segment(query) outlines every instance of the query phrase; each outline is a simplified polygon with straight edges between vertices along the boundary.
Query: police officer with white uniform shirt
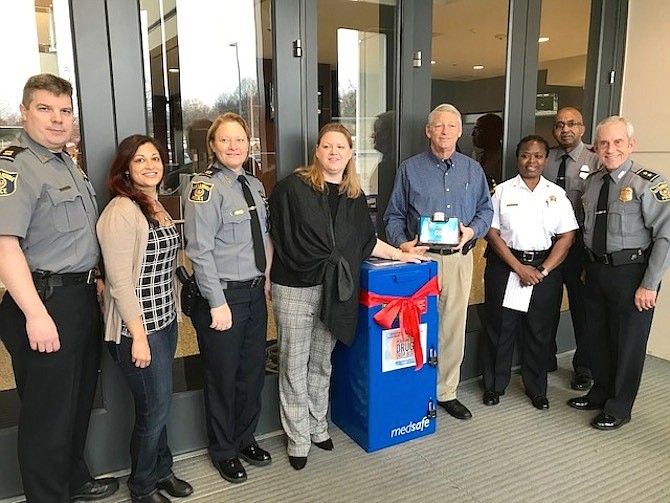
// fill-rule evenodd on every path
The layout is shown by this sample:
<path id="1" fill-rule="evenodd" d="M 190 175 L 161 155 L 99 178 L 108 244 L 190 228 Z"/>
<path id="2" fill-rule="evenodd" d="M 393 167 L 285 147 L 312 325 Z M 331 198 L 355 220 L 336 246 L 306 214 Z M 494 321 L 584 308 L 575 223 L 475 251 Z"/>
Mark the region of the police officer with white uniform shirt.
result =
<path id="1" fill-rule="evenodd" d="M 485 305 L 486 311 L 485 336 L 480 347 L 480 354 L 485 391 L 482 402 L 486 405 L 496 405 L 509 383 L 515 341 L 519 342 L 522 359 L 521 374 L 526 393 L 537 409 L 549 409 L 547 394 L 547 365 L 553 321 L 552 309 L 557 308 L 561 290 L 560 266 L 573 242 L 577 224 L 572 207 L 563 189 L 541 176 L 550 146 L 541 136 L 533 135 L 523 138 L 517 146 L 516 153 L 519 175 L 497 186 L 492 199 L 494 213 L 492 225 L 486 236 L 489 245 L 485 275 Z M 508 282 L 515 286 L 532 286 L 532 292 L 527 312 L 502 307 Z"/>
<path id="2" fill-rule="evenodd" d="M 587 323 L 590 334 L 594 385 L 586 396 L 569 399 L 568 405 L 581 410 L 603 410 L 590 422 L 593 427 L 604 430 L 616 429 L 630 421 L 632 407 L 639 388 L 654 309 L 661 280 L 670 263 L 670 189 L 666 178 L 633 162 L 630 156 L 635 146 L 633 125 L 623 117 L 611 116 L 597 125 L 595 147 L 603 168 L 587 178 L 583 199 L 585 216 L 584 239 L 587 250 L 585 285 L 585 298 L 588 315 Z"/>
<path id="3" fill-rule="evenodd" d="M 0 152 L 0 279 L 7 289 L 0 305 L 0 335 L 11 356 L 21 407 L 19 419 L 18 458 L 27 502 L 50 502 L 63 503 L 78 499 L 100 499 L 111 495 L 119 486 L 115 478 L 93 480 L 83 458 L 90 415 L 96 386 L 101 342 L 99 306 L 96 297 L 96 277 L 100 254 L 95 232 L 98 210 L 94 191 L 84 172 L 78 169 L 63 148 L 71 136 L 73 127 L 72 86 L 65 80 L 50 74 L 41 74 L 29 78 L 24 87 L 21 111 L 24 126 L 17 145 Z"/>
<path id="4" fill-rule="evenodd" d="M 575 235 L 575 241 L 563 264 L 562 270 L 563 282 L 567 288 L 576 347 L 572 362 L 574 372 L 571 382 L 571 388 L 578 390 L 588 390 L 592 384 L 590 359 L 588 349 L 586 323 L 586 311 L 584 305 L 584 287 L 581 276 L 583 270 L 584 250 L 582 227 L 583 223 L 583 210 L 581 202 L 584 182 L 589 174 L 597 170 L 598 158 L 595 152 L 581 141 L 585 131 L 582 115 L 576 108 L 566 107 L 558 110 L 554 123 L 552 133 L 559 146 L 550 150 L 543 176 L 566 190 L 567 195 L 573 206 L 580 228 Z M 560 317 L 560 307 L 556 312 L 552 342 L 553 346 L 550 356 L 550 370 L 556 369 L 556 338 Z"/>
<path id="5" fill-rule="evenodd" d="M 263 186 L 259 180 L 244 173 L 243 166 L 249 151 L 249 130 L 243 119 L 235 113 L 226 113 L 217 118 L 207 132 L 208 146 L 215 161 L 207 171 L 195 177 L 185 203 L 185 223 L 186 253 L 193 265 L 194 274 L 202 296 L 196 306 L 192 317 L 205 370 L 205 402 L 210 457 L 224 479 L 234 483 L 244 482 L 248 476 L 238 457 L 252 464 L 262 466 L 271 463 L 271 456 L 256 443 L 254 432 L 260 416 L 261 394 L 265 376 L 265 352 L 267 321 L 266 294 L 271 253 Z"/>

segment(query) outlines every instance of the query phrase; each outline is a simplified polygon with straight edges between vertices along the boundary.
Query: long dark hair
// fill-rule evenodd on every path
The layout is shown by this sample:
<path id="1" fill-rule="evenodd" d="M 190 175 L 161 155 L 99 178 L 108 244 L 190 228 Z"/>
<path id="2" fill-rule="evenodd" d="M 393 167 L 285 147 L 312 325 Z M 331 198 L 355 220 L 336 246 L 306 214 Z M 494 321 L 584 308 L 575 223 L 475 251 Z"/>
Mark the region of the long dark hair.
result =
<path id="1" fill-rule="evenodd" d="M 143 145 L 149 143 L 153 145 L 159 153 L 163 166 L 163 178 L 165 177 L 166 171 L 166 163 L 167 157 L 166 152 L 162 144 L 155 139 L 145 135 L 136 134 L 125 138 L 119 145 L 117 149 L 116 154 L 111 164 L 107 182 L 111 197 L 122 196 L 127 197 L 137 203 L 150 224 L 154 226 L 158 226 L 158 222 L 154 215 L 152 198 L 148 195 L 134 187 L 129 175 L 129 170 L 130 164 L 138 149 Z"/>

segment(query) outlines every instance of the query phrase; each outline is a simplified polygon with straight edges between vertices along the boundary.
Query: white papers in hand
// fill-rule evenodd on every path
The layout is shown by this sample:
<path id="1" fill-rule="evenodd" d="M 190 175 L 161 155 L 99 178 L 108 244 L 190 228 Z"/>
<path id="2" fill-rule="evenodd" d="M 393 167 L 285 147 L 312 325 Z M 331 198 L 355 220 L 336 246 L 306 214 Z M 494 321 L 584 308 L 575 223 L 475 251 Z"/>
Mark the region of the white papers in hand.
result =
<path id="1" fill-rule="evenodd" d="M 533 290 L 533 286 L 522 286 L 518 275 L 512 271 L 509 275 L 503 300 L 503 307 L 523 312 L 528 312 L 531 298 Z"/>

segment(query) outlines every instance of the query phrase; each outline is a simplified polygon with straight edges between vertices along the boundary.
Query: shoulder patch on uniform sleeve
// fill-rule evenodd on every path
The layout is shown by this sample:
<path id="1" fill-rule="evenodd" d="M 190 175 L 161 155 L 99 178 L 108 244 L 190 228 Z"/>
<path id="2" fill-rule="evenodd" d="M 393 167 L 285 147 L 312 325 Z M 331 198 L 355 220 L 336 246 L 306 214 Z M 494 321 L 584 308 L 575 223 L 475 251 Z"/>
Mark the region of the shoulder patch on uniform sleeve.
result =
<path id="1" fill-rule="evenodd" d="M 206 203 L 210 200 L 211 196 L 211 191 L 214 185 L 215 184 L 199 181 L 194 181 L 189 195 L 189 201 L 196 203 Z"/>
<path id="2" fill-rule="evenodd" d="M 652 171 L 642 168 L 636 171 L 635 170 L 635 174 L 651 182 L 653 181 L 660 176 L 660 175 Z"/>
<path id="3" fill-rule="evenodd" d="M 664 181 L 650 188 L 650 190 L 656 199 L 660 202 L 666 202 L 670 201 L 670 189 L 667 182 Z"/>
<path id="4" fill-rule="evenodd" d="M 16 155 L 25 150 L 25 147 L 14 146 L 10 146 L 0 151 L 0 158 L 12 161 L 13 162 Z"/>
<path id="5" fill-rule="evenodd" d="M 9 196 L 15 192 L 19 176 L 17 172 L 11 172 L 6 170 L 0 169 L 0 197 L 5 196 Z"/>

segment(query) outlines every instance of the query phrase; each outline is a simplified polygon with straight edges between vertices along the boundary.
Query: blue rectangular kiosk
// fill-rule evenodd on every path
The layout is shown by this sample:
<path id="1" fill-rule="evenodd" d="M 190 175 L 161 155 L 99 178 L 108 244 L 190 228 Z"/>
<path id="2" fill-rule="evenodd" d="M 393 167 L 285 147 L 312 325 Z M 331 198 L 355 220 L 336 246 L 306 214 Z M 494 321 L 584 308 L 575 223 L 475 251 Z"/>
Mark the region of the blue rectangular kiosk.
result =
<path id="1" fill-rule="evenodd" d="M 349 348 L 339 342 L 333 353 L 333 368 L 331 386 L 331 420 L 369 453 L 373 451 L 433 433 L 436 428 L 436 366 L 438 322 L 437 295 L 427 296 L 420 322 L 424 366 L 419 370 L 415 370 L 415 361 L 411 339 L 401 337 L 397 317 L 391 329 L 383 329 L 372 317 L 383 308 L 382 304 L 370 307 L 360 306 L 356 340 Z M 365 261 L 361 271 L 361 290 L 383 295 L 410 297 L 437 275 L 437 263 L 431 261 L 419 264 L 375 265 Z"/>

